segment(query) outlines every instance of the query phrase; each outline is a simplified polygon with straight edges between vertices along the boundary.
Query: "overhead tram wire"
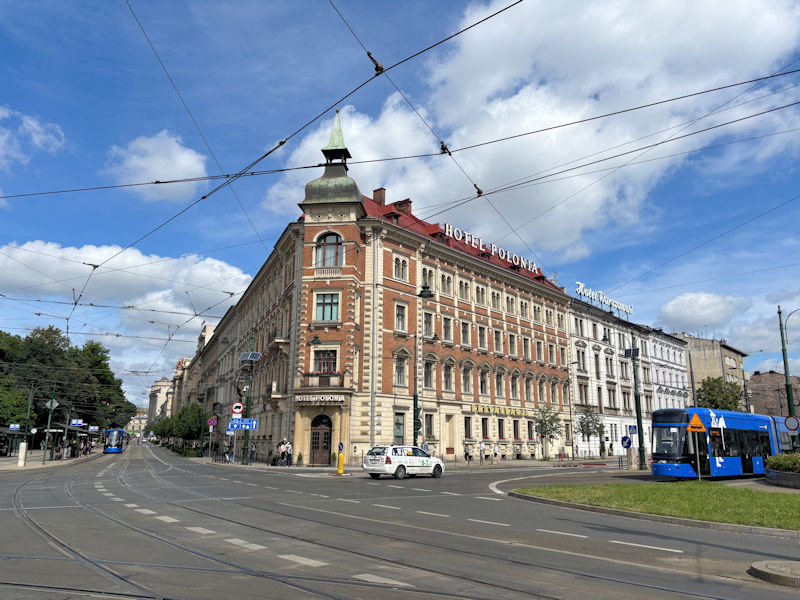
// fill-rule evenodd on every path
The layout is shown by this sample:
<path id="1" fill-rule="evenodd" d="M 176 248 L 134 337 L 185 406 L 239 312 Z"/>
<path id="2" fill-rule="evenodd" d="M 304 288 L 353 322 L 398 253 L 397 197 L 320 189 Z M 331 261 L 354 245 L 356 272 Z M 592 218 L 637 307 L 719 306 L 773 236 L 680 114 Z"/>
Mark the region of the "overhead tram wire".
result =
<path id="1" fill-rule="evenodd" d="M 451 154 L 470 149 L 570 126 L 638 110 L 687 98 L 777 77 L 794 74 L 800 70 L 792 70 L 755 79 L 692 93 L 659 101 L 570 122 L 477 143 L 471 145 L 450 149 Z M 196 177 L 168 179 L 142 182 L 50 190 L 44 191 L 0 195 L 0 200 L 93 191 L 98 191 L 155 185 L 163 185 L 209 181 L 231 178 L 240 174 L 232 173 Z M 283 173 L 298 170 L 305 170 L 323 167 L 325 163 L 254 171 L 241 173 L 241 177 L 249 177 Z M 434 157 L 441 156 L 441 151 L 411 155 L 350 161 L 350 165 Z M 761 97 L 766 97 L 798 86 L 797 84 Z M 655 132 L 638 139 L 644 139 L 661 132 Z M 660 131 L 666 131 L 682 126 L 677 125 Z M 689 125 L 696 121 L 688 121 Z M 749 101 L 736 106 L 749 103 Z"/>
<path id="2" fill-rule="evenodd" d="M 493 190 L 484 193 L 484 196 L 500 193 L 516 189 L 524 185 L 543 180 L 562 174 L 624 156 L 650 149 L 736 123 L 795 106 L 800 105 L 800 101 L 784 105 L 712 126 L 680 136 L 676 136 L 651 144 L 603 158 L 541 176 L 527 179 L 520 183 L 509 185 Z M 476 195 L 456 205 L 429 215 L 429 218 L 470 202 L 480 197 Z M 525 227 L 532 219 L 517 228 Z"/>
<path id="3" fill-rule="evenodd" d="M 441 154 L 449 156 L 453 163 L 474 188 L 478 196 L 483 196 L 483 191 L 471 177 L 449 149 L 443 138 L 432 127 L 406 95 L 367 49 L 359 37 L 336 6 L 332 0 L 328 0 L 330 4 L 366 54 L 369 60 L 373 63 L 376 75 L 383 75 L 431 133 L 440 146 Z M 517 234 L 519 240 L 536 259 L 542 269 L 546 269 L 544 264 L 527 242 L 523 239 L 521 235 Z M 509 227 L 513 232 L 513 227 L 493 202 L 487 198 L 487 202 L 498 215 Z"/>
<path id="4" fill-rule="evenodd" d="M 245 175 L 266 158 L 334 108 L 373 80 L 378 74 L 364 81 L 284 138 L 275 146 L 257 158 L 207 193 L 185 207 L 177 213 L 135 240 L 99 264 L 102 266 L 123 252 L 139 243 L 199 203 Z M 446 42 L 518 4 L 523 0 L 518 0 L 512 4 L 493 13 L 482 19 L 407 57 L 384 69 L 388 71 Z"/>
<path id="5" fill-rule="evenodd" d="M 131 5 L 129 0 L 125 0 L 127 6 L 161 67 L 198 133 L 216 164 L 221 175 L 225 172 L 222 166 L 182 95 L 166 67 L 159 54 Z M 269 254 L 269 250 L 260 235 L 255 225 L 232 185 L 230 190 L 266 253 Z"/>

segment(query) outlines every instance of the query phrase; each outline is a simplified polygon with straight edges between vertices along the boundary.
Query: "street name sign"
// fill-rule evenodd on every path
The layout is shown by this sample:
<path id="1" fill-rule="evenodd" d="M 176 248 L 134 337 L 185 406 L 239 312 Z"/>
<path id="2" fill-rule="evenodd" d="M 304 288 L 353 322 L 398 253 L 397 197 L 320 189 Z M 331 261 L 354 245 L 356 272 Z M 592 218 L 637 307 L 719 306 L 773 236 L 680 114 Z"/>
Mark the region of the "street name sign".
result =
<path id="1" fill-rule="evenodd" d="M 228 431 L 237 430 L 256 430 L 258 426 L 258 419 L 254 419 L 239 418 L 241 419 L 231 420 L 228 424 Z"/>

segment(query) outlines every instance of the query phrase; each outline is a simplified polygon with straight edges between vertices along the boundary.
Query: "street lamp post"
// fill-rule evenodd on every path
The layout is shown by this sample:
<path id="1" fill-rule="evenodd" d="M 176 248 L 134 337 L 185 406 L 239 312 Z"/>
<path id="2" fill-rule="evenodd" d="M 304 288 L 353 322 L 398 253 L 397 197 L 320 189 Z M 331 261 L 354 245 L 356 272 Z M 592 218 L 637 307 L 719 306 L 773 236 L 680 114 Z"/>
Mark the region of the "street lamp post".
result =
<path id="1" fill-rule="evenodd" d="M 421 418 L 418 400 L 418 348 L 416 328 L 415 327 L 414 340 L 414 363 L 413 367 L 414 371 L 413 390 L 413 405 L 412 409 L 413 419 L 412 427 L 413 433 L 413 446 L 417 446 L 418 434 L 422 427 Z M 424 284 L 417 296 L 424 300 L 432 298 L 434 294 L 428 285 Z"/>
<path id="2" fill-rule="evenodd" d="M 630 357 L 632 361 L 634 381 L 634 392 L 635 408 L 637 424 L 638 451 L 639 457 L 639 470 L 647 470 L 646 459 L 644 444 L 643 426 L 642 421 L 641 400 L 639 387 L 638 360 L 639 350 L 636 345 L 636 336 L 632 333 L 630 334 L 631 346 L 630 350 L 625 350 L 625 356 Z M 603 341 L 609 341 L 607 336 L 604 336 Z"/>
<path id="3" fill-rule="evenodd" d="M 782 319 L 782 312 L 780 306 L 778 306 L 779 327 L 780 329 L 785 378 L 785 383 L 789 416 L 795 416 L 795 411 L 793 399 L 792 385 L 790 377 L 787 350 L 785 328 L 786 328 L 786 324 L 791 316 L 800 309 L 795 309 L 787 315 L 786 319 Z"/>
<path id="4" fill-rule="evenodd" d="M 745 376 L 744 373 L 744 368 L 742 365 L 742 378 L 743 398 L 745 407 L 747 413 L 751 412 L 750 408 Z M 728 370 L 732 370 L 736 371 L 739 370 L 738 367 L 728 367 Z"/>

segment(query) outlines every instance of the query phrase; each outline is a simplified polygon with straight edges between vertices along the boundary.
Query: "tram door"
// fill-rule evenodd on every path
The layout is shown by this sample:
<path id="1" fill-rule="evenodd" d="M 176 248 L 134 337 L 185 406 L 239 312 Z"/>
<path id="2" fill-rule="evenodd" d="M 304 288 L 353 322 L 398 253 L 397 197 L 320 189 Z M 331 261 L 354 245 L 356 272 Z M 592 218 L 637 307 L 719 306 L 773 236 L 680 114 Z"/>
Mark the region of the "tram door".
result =
<path id="1" fill-rule="evenodd" d="M 323 465 L 330 465 L 332 424 L 331 419 L 325 415 L 319 415 L 313 419 L 310 430 L 311 436 L 311 460 L 310 464 Z"/>
<path id="2" fill-rule="evenodd" d="M 708 445 L 705 434 L 701 433 L 694 433 L 690 432 L 686 435 L 689 436 L 691 461 L 692 465 L 696 472 L 698 468 L 696 462 L 699 457 L 699 471 L 702 476 L 710 476 L 710 466 L 708 450 Z M 695 453 L 695 446 L 698 448 Z"/>
<path id="3" fill-rule="evenodd" d="M 736 432 L 742 466 L 742 474 L 754 474 L 753 463 L 753 455 L 757 441 L 757 432 L 753 431 L 737 430 Z"/>

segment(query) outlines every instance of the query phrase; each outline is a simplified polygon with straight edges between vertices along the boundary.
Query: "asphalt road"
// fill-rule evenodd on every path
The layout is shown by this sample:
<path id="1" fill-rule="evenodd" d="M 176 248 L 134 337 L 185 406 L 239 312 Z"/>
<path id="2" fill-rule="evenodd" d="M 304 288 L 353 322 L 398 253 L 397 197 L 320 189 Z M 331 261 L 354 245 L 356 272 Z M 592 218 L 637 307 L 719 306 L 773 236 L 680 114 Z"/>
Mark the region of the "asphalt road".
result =
<path id="1" fill-rule="evenodd" d="M 544 505 L 506 497 L 503 492 L 525 484 L 605 480 L 614 474 L 590 468 L 556 468 L 542 466 L 448 472 L 440 479 L 425 478 L 372 480 L 359 473 L 336 478 L 327 471 L 267 470 L 186 460 L 158 447 L 131 446 L 123 455 L 98 456 L 53 470 L 2 472 L 0 492 L 4 501 L 0 514 L 0 599 L 127 598 L 224 599 L 359 598 L 614 598 L 797 598 L 797 591 L 753 579 L 745 572 L 752 562 L 774 559 L 800 560 L 799 540 L 706 530 Z"/>

